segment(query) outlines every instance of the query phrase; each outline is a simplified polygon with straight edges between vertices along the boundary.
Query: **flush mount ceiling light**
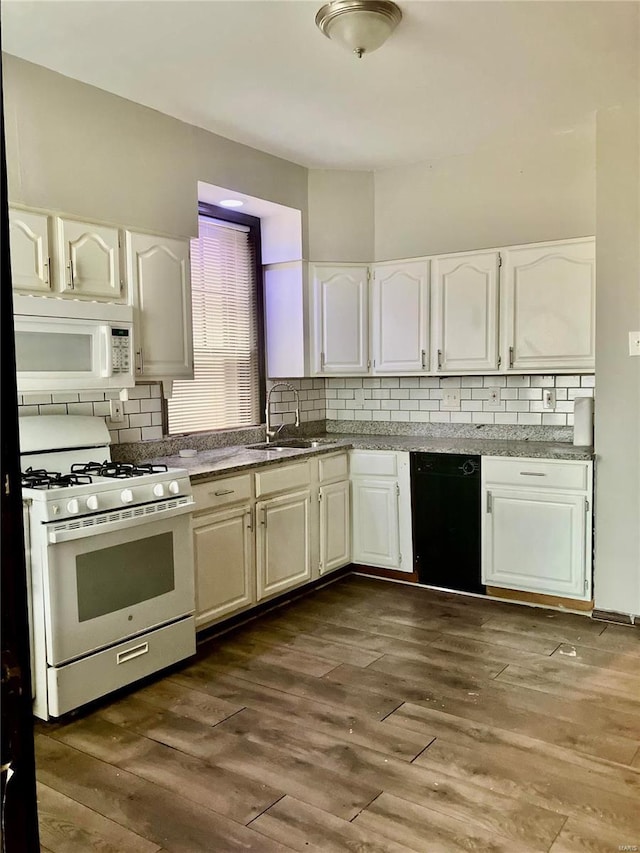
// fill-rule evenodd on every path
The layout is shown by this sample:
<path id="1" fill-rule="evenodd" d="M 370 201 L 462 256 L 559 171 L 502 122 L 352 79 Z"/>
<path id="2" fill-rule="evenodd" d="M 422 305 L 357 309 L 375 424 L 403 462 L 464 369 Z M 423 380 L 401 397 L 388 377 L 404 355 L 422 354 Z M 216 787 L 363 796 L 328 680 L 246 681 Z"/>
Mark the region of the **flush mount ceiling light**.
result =
<path id="1" fill-rule="evenodd" d="M 315 20 L 316 24 L 325 36 L 338 42 L 361 58 L 363 54 L 375 51 L 383 44 L 399 23 L 402 17 L 401 9 L 391 0 L 333 0 L 318 11 Z"/>
<path id="2" fill-rule="evenodd" d="M 219 202 L 219 205 L 228 208 L 238 208 L 243 206 L 244 202 L 238 199 L 224 199 Z"/>

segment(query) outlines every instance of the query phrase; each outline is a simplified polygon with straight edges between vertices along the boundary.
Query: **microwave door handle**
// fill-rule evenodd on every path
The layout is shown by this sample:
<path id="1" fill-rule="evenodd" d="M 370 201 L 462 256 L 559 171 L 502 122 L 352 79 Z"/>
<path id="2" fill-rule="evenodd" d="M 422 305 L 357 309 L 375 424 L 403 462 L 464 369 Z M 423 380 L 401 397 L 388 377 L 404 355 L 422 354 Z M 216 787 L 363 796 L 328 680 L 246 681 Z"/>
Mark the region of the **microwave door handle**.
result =
<path id="1" fill-rule="evenodd" d="M 102 368 L 101 375 L 104 377 L 110 377 L 112 374 L 112 358 L 111 335 L 111 328 L 107 325 L 102 325 L 100 328 L 100 332 L 102 340 L 103 351 Z"/>

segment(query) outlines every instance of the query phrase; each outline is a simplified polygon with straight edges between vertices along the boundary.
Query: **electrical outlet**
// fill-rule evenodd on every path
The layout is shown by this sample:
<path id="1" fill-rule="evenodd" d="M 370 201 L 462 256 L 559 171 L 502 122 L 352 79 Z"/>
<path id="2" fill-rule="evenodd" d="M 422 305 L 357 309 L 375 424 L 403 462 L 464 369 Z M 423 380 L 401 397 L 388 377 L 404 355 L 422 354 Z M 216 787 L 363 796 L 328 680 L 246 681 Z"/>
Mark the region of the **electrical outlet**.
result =
<path id="1" fill-rule="evenodd" d="M 546 410 L 551 410 L 555 409 L 556 403 L 556 392 L 554 388 L 549 389 L 543 389 L 543 408 Z"/>
<path id="2" fill-rule="evenodd" d="M 491 388 L 489 391 L 489 395 L 487 399 L 486 406 L 488 408 L 501 408 L 501 397 L 499 388 Z"/>
<path id="3" fill-rule="evenodd" d="M 456 410 L 460 408 L 460 394 L 459 389 L 447 389 L 443 391 L 442 409 L 450 410 L 454 409 Z"/>
<path id="4" fill-rule="evenodd" d="M 110 417 L 111 421 L 116 422 L 123 422 L 124 420 L 123 402 L 121 400 L 112 399 L 110 402 Z"/>
<path id="5" fill-rule="evenodd" d="M 629 356 L 640 356 L 640 330 L 635 332 L 629 332 Z"/>

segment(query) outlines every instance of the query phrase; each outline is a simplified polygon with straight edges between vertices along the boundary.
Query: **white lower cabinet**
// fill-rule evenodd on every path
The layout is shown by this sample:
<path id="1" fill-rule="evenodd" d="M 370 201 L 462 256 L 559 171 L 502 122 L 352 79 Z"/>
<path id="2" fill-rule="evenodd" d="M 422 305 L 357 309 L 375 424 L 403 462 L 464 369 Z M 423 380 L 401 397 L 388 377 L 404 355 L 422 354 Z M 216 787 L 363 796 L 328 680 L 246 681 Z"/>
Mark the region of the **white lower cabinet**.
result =
<path id="1" fill-rule="evenodd" d="M 319 492 L 320 514 L 320 558 L 319 571 L 322 575 L 348 564 L 351 559 L 350 536 L 350 486 L 348 480 L 321 486 Z"/>
<path id="2" fill-rule="evenodd" d="M 310 521 L 311 493 L 309 489 L 286 494 L 263 501 L 259 501 L 256 505 L 257 530 L 256 535 L 257 600 L 260 600 L 275 593 L 280 593 L 305 581 L 311 580 L 311 526 Z"/>
<path id="3" fill-rule="evenodd" d="M 202 627 L 252 604 L 255 600 L 252 509 L 248 503 L 234 508 L 209 512 L 195 517 L 193 521 L 195 569 L 196 577 L 196 628 Z"/>
<path id="4" fill-rule="evenodd" d="M 482 458 L 483 504 L 484 512 L 482 581 L 488 586 L 518 590 L 584 600 L 591 599 L 591 548 L 592 526 L 591 491 L 592 478 L 591 463 L 544 460 Z"/>
<path id="5" fill-rule="evenodd" d="M 382 451 L 352 451 L 350 462 L 352 490 L 352 559 L 354 563 L 375 567 L 389 568 L 408 572 L 412 571 L 411 521 L 410 498 L 409 463 L 408 453 L 401 453 Z"/>

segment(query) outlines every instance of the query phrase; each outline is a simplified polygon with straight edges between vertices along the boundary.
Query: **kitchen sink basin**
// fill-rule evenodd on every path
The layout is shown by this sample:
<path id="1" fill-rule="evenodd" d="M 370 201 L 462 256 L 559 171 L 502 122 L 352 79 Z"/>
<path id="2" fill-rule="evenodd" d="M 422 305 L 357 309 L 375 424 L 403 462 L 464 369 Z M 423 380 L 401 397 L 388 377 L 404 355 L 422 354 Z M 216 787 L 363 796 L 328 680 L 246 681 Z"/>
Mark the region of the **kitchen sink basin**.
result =
<path id="1" fill-rule="evenodd" d="M 320 440 L 298 439 L 285 439 L 248 445 L 247 449 L 258 450 L 271 450 L 280 451 L 290 449 L 299 449 L 316 448 L 322 446 L 325 442 Z"/>

